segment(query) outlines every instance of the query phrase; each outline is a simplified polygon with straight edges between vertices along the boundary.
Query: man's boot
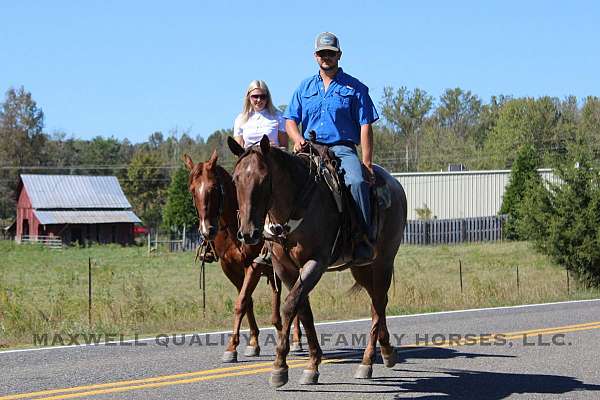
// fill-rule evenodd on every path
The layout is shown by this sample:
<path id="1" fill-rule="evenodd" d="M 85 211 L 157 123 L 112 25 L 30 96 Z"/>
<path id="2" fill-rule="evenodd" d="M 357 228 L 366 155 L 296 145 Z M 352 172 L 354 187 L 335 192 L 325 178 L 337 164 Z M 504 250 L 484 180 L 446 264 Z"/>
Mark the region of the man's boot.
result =
<path id="1" fill-rule="evenodd" d="M 367 235 L 363 235 L 362 239 L 356 243 L 354 250 L 353 259 L 353 266 L 361 266 L 369 264 L 375 259 L 376 253 L 374 245 L 368 240 Z"/>

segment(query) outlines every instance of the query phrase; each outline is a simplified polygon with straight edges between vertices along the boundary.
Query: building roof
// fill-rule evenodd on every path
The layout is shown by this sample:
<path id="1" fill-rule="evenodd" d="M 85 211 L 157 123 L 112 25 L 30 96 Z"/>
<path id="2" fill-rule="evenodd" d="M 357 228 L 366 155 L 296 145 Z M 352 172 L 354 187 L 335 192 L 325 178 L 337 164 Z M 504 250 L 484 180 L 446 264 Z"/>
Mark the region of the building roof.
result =
<path id="1" fill-rule="evenodd" d="M 65 175 L 21 175 L 21 179 L 34 209 L 131 209 L 131 205 L 125 196 L 116 177 L 112 176 L 87 176 Z"/>
<path id="2" fill-rule="evenodd" d="M 42 225 L 52 224 L 87 224 L 110 223 L 141 223 L 141 220 L 131 211 L 94 210 L 76 211 L 52 211 L 34 210 L 35 215 Z"/>

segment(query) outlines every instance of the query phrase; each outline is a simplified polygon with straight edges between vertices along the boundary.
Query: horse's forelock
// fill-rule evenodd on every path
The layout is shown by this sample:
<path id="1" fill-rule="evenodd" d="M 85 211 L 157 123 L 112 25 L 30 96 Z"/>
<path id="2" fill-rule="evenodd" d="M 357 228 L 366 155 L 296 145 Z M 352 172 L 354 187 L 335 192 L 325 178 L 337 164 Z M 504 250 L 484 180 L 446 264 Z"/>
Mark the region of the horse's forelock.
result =
<path id="1" fill-rule="evenodd" d="M 241 155 L 239 157 L 235 164 L 234 169 L 235 170 L 240 163 L 246 158 L 250 155 L 255 153 L 261 155 L 262 158 L 263 156 L 259 146 L 258 145 L 254 145 L 245 149 L 244 153 Z"/>
<path id="2" fill-rule="evenodd" d="M 189 175 L 188 182 L 188 186 L 192 186 L 191 185 L 195 179 L 199 176 L 201 176 L 203 169 L 203 164 L 204 163 L 200 162 L 196 164 L 192 170 Z"/>

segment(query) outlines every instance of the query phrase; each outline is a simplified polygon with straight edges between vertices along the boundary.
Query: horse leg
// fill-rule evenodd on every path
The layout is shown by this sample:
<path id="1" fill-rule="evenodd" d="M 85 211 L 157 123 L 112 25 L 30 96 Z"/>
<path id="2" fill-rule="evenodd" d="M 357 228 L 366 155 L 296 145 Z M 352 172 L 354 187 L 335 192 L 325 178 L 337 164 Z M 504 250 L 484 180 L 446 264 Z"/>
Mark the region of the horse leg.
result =
<path id="1" fill-rule="evenodd" d="M 355 373 L 354 377 L 358 379 L 370 379 L 372 376 L 372 367 L 375 356 L 377 340 L 379 339 L 381 346 L 381 351 L 382 357 L 386 366 L 390 367 L 395 364 L 395 354 L 394 349 L 389 342 L 389 333 L 385 321 L 385 309 L 388 301 L 387 294 L 391 280 L 391 273 L 381 267 L 381 264 L 374 264 L 370 271 L 352 272 L 356 280 L 366 289 L 370 296 L 372 301 L 371 310 L 372 323 L 367 346 L 364 352 L 362 361 Z"/>
<path id="2" fill-rule="evenodd" d="M 255 272 L 254 264 L 244 269 L 244 277 L 242 283 L 237 282 L 235 287 L 238 287 L 238 296 L 236 300 L 234 311 L 234 322 L 233 331 L 226 349 L 222 358 L 222 362 L 237 362 L 237 347 L 239 344 L 239 333 L 243 316 L 248 313 L 248 320 L 250 327 L 250 341 L 247 347 L 251 347 L 253 341 L 258 352 L 261 350 L 257 347 L 258 328 L 253 313 L 253 308 L 251 295 L 258 283 L 260 275 Z M 246 354 L 250 353 L 246 348 Z"/>
<path id="3" fill-rule="evenodd" d="M 322 351 L 319 344 L 316 330 L 314 324 L 314 320 L 308 297 L 305 298 L 307 299 L 300 304 L 299 313 L 299 318 L 305 327 L 308 345 L 309 345 L 309 361 L 307 367 L 304 371 L 299 383 L 303 385 L 316 384 L 318 383 L 319 373 L 318 368 L 322 359 Z M 294 323 L 296 328 L 298 323 L 298 319 L 297 317 Z"/>
<path id="4" fill-rule="evenodd" d="M 268 279 L 272 292 L 272 299 L 271 322 L 277 331 L 278 335 L 282 329 L 282 323 L 280 311 L 281 303 L 281 281 L 279 277 L 273 276 L 274 275 L 271 270 Z"/>
<path id="5" fill-rule="evenodd" d="M 373 275 L 374 287 L 381 290 L 375 290 L 372 296 L 372 306 L 377 316 L 378 322 L 378 339 L 380 346 L 380 350 L 384 365 L 388 368 L 393 367 L 396 363 L 396 353 L 394 348 L 390 343 L 390 336 L 387 328 L 386 315 L 386 309 L 388 302 L 388 291 L 391 284 L 393 268 L 394 268 L 393 261 L 394 257 L 391 257 L 391 261 L 373 266 Z M 380 270 L 375 269 L 380 265 L 382 266 Z"/>
<path id="6" fill-rule="evenodd" d="M 260 354 L 260 348 L 258 338 L 259 334 L 259 330 L 253 309 L 253 305 L 252 294 L 257 286 L 261 276 L 261 272 L 255 263 L 246 268 L 246 275 L 250 275 L 249 278 L 245 278 L 245 283 L 239 296 L 246 300 L 246 313 L 250 331 L 250 339 L 245 351 L 244 355 L 248 357 L 258 357 Z M 239 306 L 243 309 L 243 304 Z"/>
<path id="7" fill-rule="evenodd" d="M 290 352 L 295 352 L 293 353 L 301 352 L 303 351 L 302 342 L 301 343 L 302 335 L 302 334 L 300 326 L 300 319 L 298 314 L 294 320 L 292 339 L 292 343 L 290 348 Z"/>
<path id="8" fill-rule="evenodd" d="M 268 279 L 272 292 L 272 307 L 271 322 L 279 334 L 282 328 L 282 324 L 280 311 L 281 301 L 281 279 L 275 275 L 275 279 L 272 272 L 271 272 Z M 299 326 L 300 321 L 297 315 L 294 320 L 292 343 L 290 349 L 291 352 L 303 352 L 301 340 L 302 336 L 300 325 Z"/>
<path id="9" fill-rule="evenodd" d="M 302 307 L 303 315 L 303 322 L 309 343 L 309 348 L 314 349 L 309 359 L 308 370 L 318 374 L 318 366 L 320 362 L 320 348 L 316 336 L 312 314 L 305 311 L 305 307 L 310 307 L 308 301 L 308 295 L 314 287 L 322 275 L 322 271 L 318 262 L 313 260 L 309 260 L 300 271 L 300 275 L 291 289 L 286 298 L 283 308 L 283 323 L 282 330 L 278 338 L 278 344 L 276 348 L 276 355 L 270 380 L 271 387 L 280 387 L 284 385 L 288 382 L 288 366 L 286 361 L 290 348 L 289 337 L 292 321 L 298 312 L 300 306 Z M 316 374 L 316 378 L 312 378 L 312 383 L 316 383 L 318 376 Z M 309 335 L 308 331 L 315 334 Z"/>
<path id="10" fill-rule="evenodd" d="M 391 368 L 396 365 L 397 360 L 396 356 L 396 352 L 394 348 L 390 343 L 390 336 L 387 327 L 385 311 L 385 306 L 382 311 L 382 315 L 380 319 L 379 335 L 378 340 L 379 341 L 381 354 L 385 367 Z M 387 304 L 387 298 L 386 301 Z"/>

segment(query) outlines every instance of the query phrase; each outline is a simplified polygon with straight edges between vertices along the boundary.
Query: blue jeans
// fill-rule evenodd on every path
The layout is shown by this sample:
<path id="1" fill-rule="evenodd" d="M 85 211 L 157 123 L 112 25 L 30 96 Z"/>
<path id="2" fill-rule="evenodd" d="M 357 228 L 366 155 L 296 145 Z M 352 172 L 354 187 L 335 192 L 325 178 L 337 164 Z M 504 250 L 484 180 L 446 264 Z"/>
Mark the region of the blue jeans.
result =
<path id="1" fill-rule="evenodd" d="M 362 170 L 362 166 L 357 154 L 356 148 L 343 145 L 334 145 L 329 148 L 341 161 L 341 169 L 345 171 L 344 177 L 345 183 L 349 188 L 353 198 L 360 211 L 364 232 L 368 234 L 369 240 L 373 240 L 372 236 L 371 221 L 370 198 L 370 188 L 369 184 L 363 177 Z"/>

